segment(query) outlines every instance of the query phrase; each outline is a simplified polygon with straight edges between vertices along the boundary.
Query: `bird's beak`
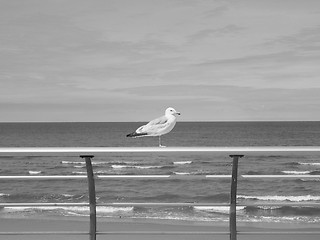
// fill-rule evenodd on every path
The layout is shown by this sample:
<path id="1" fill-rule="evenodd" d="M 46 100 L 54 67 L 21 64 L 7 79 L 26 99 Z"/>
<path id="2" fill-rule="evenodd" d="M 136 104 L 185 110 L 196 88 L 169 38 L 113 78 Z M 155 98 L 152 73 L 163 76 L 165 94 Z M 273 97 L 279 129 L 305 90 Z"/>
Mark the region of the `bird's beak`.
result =
<path id="1" fill-rule="evenodd" d="M 181 115 L 181 113 L 180 112 L 176 112 L 177 115 Z"/>

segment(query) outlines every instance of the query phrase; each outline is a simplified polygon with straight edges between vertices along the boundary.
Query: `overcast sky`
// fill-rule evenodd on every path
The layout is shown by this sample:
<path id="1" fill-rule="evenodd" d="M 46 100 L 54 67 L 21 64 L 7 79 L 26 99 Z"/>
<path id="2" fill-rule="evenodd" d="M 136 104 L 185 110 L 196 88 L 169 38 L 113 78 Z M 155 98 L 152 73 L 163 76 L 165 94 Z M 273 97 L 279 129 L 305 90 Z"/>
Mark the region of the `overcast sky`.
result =
<path id="1" fill-rule="evenodd" d="M 182 113 L 179 121 L 270 120 L 320 120 L 320 0 L 143 0 L 103 0 L 99 1 L 77 0 L 0 0 L 0 97 L 1 121 L 148 121 L 163 114 L 166 107 L 172 106 Z"/>

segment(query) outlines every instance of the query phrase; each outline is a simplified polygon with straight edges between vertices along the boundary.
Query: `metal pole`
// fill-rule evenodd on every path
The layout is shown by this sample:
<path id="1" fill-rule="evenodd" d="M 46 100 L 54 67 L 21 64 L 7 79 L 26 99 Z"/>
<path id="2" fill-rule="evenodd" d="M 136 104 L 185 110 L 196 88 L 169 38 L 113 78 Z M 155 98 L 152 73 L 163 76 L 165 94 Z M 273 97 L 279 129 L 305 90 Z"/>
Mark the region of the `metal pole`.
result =
<path id="1" fill-rule="evenodd" d="M 244 156 L 242 155 L 231 155 L 229 156 L 233 158 L 232 171 L 231 187 L 230 202 L 229 221 L 230 236 L 230 240 L 237 240 L 237 234 L 236 215 L 236 209 L 237 189 L 237 184 L 238 164 L 238 159 Z"/>
<path id="2" fill-rule="evenodd" d="M 90 216 L 90 225 L 89 240 L 96 240 L 96 204 L 95 185 L 94 178 L 91 160 L 94 156 L 92 155 L 82 155 L 80 157 L 85 159 L 87 172 L 88 185 L 89 195 Z"/>

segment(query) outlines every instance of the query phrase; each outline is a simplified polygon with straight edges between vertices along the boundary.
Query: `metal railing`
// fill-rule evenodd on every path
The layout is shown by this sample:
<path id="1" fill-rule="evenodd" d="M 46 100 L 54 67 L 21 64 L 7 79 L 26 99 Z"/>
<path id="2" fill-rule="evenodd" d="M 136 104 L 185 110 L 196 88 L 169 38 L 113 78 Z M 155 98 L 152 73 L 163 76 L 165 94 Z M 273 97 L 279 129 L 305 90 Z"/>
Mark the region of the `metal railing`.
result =
<path id="1" fill-rule="evenodd" d="M 297 146 L 293 147 L 170 147 L 166 148 L 140 147 L 125 148 L 121 147 L 102 147 L 70 148 L 0 148 L 0 156 L 78 156 L 84 159 L 86 164 L 87 175 L 38 176 L 0 176 L 0 180 L 22 180 L 47 179 L 51 180 L 68 179 L 82 179 L 86 178 L 88 182 L 88 187 L 89 203 L 0 203 L 0 207 L 29 207 L 52 206 L 87 206 L 90 210 L 90 225 L 89 232 L 79 231 L 26 232 L 0 232 L 0 236 L 3 235 L 89 235 L 89 240 L 96 240 L 97 235 L 158 235 L 229 235 L 231 240 L 236 240 L 238 235 L 263 235 L 267 234 L 280 235 L 290 234 L 315 235 L 320 235 L 320 231 L 280 231 L 246 232 L 237 230 L 237 223 L 236 206 L 260 206 L 262 203 L 237 204 L 238 161 L 241 157 L 251 155 L 268 155 L 273 154 L 280 155 L 295 154 L 293 155 L 320 154 L 320 147 L 302 147 Z M 97 231 L 97 221 L 96 210 L 97 206 L 118 206 L 122 207 L 129 206 L 133 207 L 138 206 L 144 206 L 148 207 L 159 206 L 226 206 L 230 207 L 229 214 L 229 231 L 225 232 L 205 231 L 201 232 L 161 231 L 110 232 L 105 232 Z M 132 202 L 124 203 L 110 203 L 96 204 L 95 179 L 109 179 L 111 178 L 119 179 L 124 178 L 146 178 L 169 179 L 202 178 L 206 179 L 219 178 L 231 178 L 230 200 L 230 204 L 212 203 L 136 203 Z M 174 153 L 177 152 L 208 152 L 216 154 L 229 155 L 232 159 L 232 171 L 231 175 L 197 175 L 193 176 L 177 175 L 94 175 L 91 162 L 93 157 L 114 153 Z M 302 178 L 320 178 L 320 175 L 307 175 L 240 175 L 241 178 Z M 282 203 L 284 204 L 263 203 L 264 206 L 320 206 L 320 203 Z"/>

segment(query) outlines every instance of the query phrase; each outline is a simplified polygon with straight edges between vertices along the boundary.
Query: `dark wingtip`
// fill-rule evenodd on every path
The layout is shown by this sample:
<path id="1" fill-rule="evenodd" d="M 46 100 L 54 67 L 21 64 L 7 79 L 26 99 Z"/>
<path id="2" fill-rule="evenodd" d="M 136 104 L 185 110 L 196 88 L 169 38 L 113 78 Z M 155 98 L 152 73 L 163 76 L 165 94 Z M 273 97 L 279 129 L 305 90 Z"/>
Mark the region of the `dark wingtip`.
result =
<path id="1" fill-rule="evenodd" d="M 126 137 L 138 137 L 145 136 L 148 134 L 144 133 L 140 133 L 132 132 L 134 133 L 127 134 Z"/>

